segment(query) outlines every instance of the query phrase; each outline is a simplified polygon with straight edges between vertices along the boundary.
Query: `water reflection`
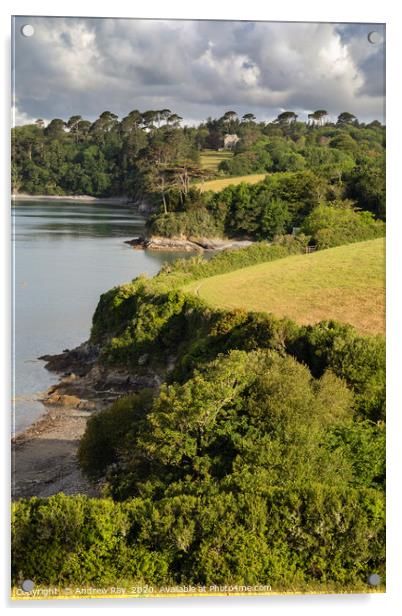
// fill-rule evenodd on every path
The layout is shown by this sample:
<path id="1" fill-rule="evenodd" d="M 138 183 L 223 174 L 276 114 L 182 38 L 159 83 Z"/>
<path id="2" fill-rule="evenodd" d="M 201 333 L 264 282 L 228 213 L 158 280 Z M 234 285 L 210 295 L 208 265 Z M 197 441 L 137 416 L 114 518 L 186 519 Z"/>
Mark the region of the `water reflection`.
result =
<path id="1" fill-rule="evenodd" d="M 74 204 L 60 201 L 53 203 L 44 203 L 28 201 L 18 201 L 13 207 L 13 215 L 14 221 L 18 220 L 19 224 L 14 225 L 15 234 L 24 234 L 25 239 L 34 240 L 47 236 L 51 238 L 57 235 L 70 235 L 74 237 L 82 236 L 91 237 L 110 237 L 137 236 L 143 231 L 145 220 L 134 207 L 121 205 L 108 205 L 88 203 L 78 203 Z"/>
<path id="2" fill-rule="evenodd" d="M 14 317 L 15 341 L 15 385 L 13 394 L 15 407 L 14 420 L 16 432 L 22 430 L 43 414 L 43 406 L 35 400 L 37 392 L 45 391 L 57 378 L 45 370 L 38 357 L 45 354 L 57 353 L 66 348 L 72 348 L 88 338 L 93 314 L 101 294 L 112 287 L 131 280 L 143 272 L 151 276 L 159 270 L 163 263 L 181 257 L 189 257 L 192 253 L 164 253 L 135 250 L 123 242 L 144 232 L 144 218 L 132 207 L 88 203 L 44 202 L 16 202 L 13 208 L 13 237 L 15 244 L 15 294 Z"/>

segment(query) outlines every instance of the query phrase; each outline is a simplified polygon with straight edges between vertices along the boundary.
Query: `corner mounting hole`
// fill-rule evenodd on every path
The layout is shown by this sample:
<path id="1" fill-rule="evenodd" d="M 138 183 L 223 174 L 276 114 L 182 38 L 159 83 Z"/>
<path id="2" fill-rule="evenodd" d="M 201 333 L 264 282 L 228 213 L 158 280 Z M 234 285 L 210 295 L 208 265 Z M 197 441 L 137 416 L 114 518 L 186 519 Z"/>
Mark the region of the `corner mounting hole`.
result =
<path id="1" fill-rule="evenodd" d="M 28 579 L 22 582 L 22 590 L 25 592 L 31 592 L 33 589 L 35 585 L 33 581 Z"/>
<path id="2" fill-rule="evenodd" d="M 381 36 L 379 32 L 375 31 L 372 31 L 368 33 L 367 38 L 370 43 L 374 45 L 379 43 L 381 39 Z"/>
<path id="3" fill-rule="evenodd" d="M 378 586 L 381 582 L 381 578 L 378 574 L 374 573 L 368 577 L 368 581 L 369 585 L 374 586 Z"/>
<path id="4" fill-rule="evenodd" d="M 34 33 L 34 27 L 30 24 L 26 24 L 21 27 L 21 34 L 25 37 L 32 37 Z"/>

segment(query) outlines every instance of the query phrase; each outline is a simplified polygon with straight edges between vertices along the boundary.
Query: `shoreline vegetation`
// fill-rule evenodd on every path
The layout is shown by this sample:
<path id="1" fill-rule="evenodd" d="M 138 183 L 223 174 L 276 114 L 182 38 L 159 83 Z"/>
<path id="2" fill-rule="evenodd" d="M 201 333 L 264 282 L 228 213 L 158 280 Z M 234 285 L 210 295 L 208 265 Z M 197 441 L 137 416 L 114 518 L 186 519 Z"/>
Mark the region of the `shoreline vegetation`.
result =
<path id="1" fill-rule="evenodd" d="M 292 233 L 317 206 L 327 205 L 334 209 L 362 210 L 377 220 L 385 220 L 385 126 L 375 121 L 365 124 L 348 112 L 340 113 L 336 122 L 330 122 L 325 109 L 310 114 L 308 123 L 297 121 L 297 114 L 286 111 L 271 122 L 262 122 L 250 113 L 241 118 L 233 111 L 226 112 L 219 118 L 209 119 L 195 127 L 182 126 L 182 118 L 169 110 L 141 112 L 135 109 L 120 120 L 111 111 L 105 111 L 92 123 L 77 115 L 66 121 L 56 117 L 46 127 L 39 119 L 35 124 L 15 127 L 12 131 L 12 189 L 16 200 L 45 198 L 50 200 L 140 204 L 139 210 L 147 219 L 147 238 L 187 239 L 196 238 L 229 238 L 235 240 L 271 240 L 277 235 Z M 147 249 L 160 248 L 160 243 L 149 242 Z"/>
<path id="2" fill-rule="evenodd" d="M 25 469 L 31 464 L 32 485 L 23 485 L 13 508 L 13 586 L 21 585 L 21 579 L 34 579 L 44 585 L 108 585 L 127 579 L 155 587 L 182 584 L 255 584 L 267 579 L 272 588 L 307 588 L 321 584 L 342 584 L 345 592 L 364 584 L 373 571 L 385 580 L 384 547 L 384 427 L 384 337 L 359 335 L 352 326 L 327 321 L 304 327 L 269 314 L 214 308 L 182 288 L 194 281 L 304 252 L 304 239 L 288 237 L 238 250 L 221 252 L 208 261 L 200 255 L 165 265 L 153 279 L 143 276 L 103 294 L 96 309 L 89 341 L 55 356 L 44 356 L 48 369 L 61 373 L 61 381 L 48 392 L 47 401 L 55 410 L 25 440 L 21 436 L 16 458 L 25 455 Z M 71 448 L 55 472 L 43 474 L 44 468 L 58 464 L 50 455 L 53 437 L 69 441 Z M 59 430 L 75 421 L 75 433 L 67 438 Z M 71 463 L 76 451 L 80 467 Z"/>
<path id="3" fill-rule="evenodd" d="M 118 579 L 131 579 L 153 586 L 182 583 L 218 583 L 269 580 L 271 586 L 296 587 L 328 580 L 350 589 L 364 583 L 373 570 L 385 579 L 384 549 L 385 343 L 383 336 L 359 336 L 353 327 L 329 321 L 306 327 L 270 314 L 214 308 L 182 287 L 197 280 L 302 253 L 308 238 L 287 236 L 239 250 L 223 251 L 208 260 L 200 255 L 165 265 L 153 279 L 141 276 L 102 295 L 95 312 L 89 341 L 55 356 L 42 356 L 48 369 L 61 373 L 61 381 L 48 391 L 49 414 L 30 431 L 15 440 L 13 455 L 17 465 L 13 510 L 13 585 L 29 578 L 54 587 L 62 579 L 68 584 L 113 584 Z M 248 577 L 244 578 L 244 553 L 247 557 Z"/>
<path id="4" fill-rule="evenodd" d="M 323 296 L 342 295 L 353 288 L 359 244 L 385 237 L 385 126 L 378 122 L 362 123 L 348 111 L 330 123 L 325 109 L 309 114 L 309 122 L 299 122 L 294 111 L 281 112 L 273 122 L 258 122 L 252 113 L 239 118 L 233 110 L 193 127 L 181 126 L 181 118 L 169 110 L 140 112 L 135 110 L 121 120 L 107 110 L 93 123 L 79 117 L 13 128 L 12 184 L 14 193 L 52 193 L 65 200 L 64 192 L 95 196 L 124 194 L 141 207 L 146 218 L 144 237 L 128 241 L 133 248 L 195 251 L 196 255 L 165 264 L 153 278 L 143 275 L 100 295 L 88 341 L 54 356 L 43 356 L 47 369 L 60 374 L 60 381 L 46 394 L 47 415 L 13 441 L 16 476 L 13 509 L 13 585 L 30 578 L 41 584 L 106 584 L 130 578 L 142 584 L 219 583 L 257 583 L 264 578 L 273 586 L 292 588 L 328 581 L 349 590 L 366 582 L 372 572 L 385 578 L 385 337 L 372 327 L 358 330 L 330 311 L 314 311 Z M 381 272 L 378 258 L 360 289 L 373 311 L 383 306 L 374 293 Z M 271 305 L 267 292 L 275 281 L 275 299 L 285 305 L 294 301 L 294 288 L 301 287 L 302 311 L 311 310 L 311 320 Z M 331 259 L 338 246 L 357 245 L 339 255 L 353 262 L 336 278 L 337 265 Z M 305 265 L 319 262 L 323 250 L 331 275 L 315 268 L 312 276 Z M 280 265 L 296 258 L 296 270 L 282 277 Z M 229 299 L 236 292 L 241 302 L 233 304 L 222 296 L 221 279 Z M 232 143 L 230 155 L 218 155 L 226 146 L 228 134 Z M 357 314 L 361 302 L 351 300 Z M 215 250 L 211 259 L 202 253 Z"/>
<path id="5" fill-rule="evenodd" d="M 119 397 L 146 388 L 156 391 L 171 373 L 178 369 L 179 356 L 169 355 L 161 361 L 153 362 L 146 348 L 133 363 L 125 361 L 115 363 L 113 357 L 105 361 L 111 333 L 105 339 L 102 329 L 113 328 L 112 322 L 116 317 L 113 308 L 103 325 L 100 316 L 106 307 L 105 300 L 112 292 L 112 297 L 121 292 L 124 297 L 131 286 L 127 284 L 116 288 L 102 296 L 94 316 L 91 339 L 76 348 L 56 355 L 48 355 L 38 358 L 46 362 L 46 369 L 60 374 L 60 381 L 51 387 L 42 400 L 48 409 L 34 424 L 14 437 L 11 442 L 16 461 L 13 498 L 50 495 L 63 491 L 68 494 L 85 494 L 91 497 L 98 492 L 83 475 L 77 460 L 78 441 L 84 435 L 87 422 L 91 417 L 106 408 Z M 242 250 L 223 252 L 207 262 L 202 256 L 193 257 L 194 264 L 178 261 L 176 266 L 169 266 L 147 282 L 159 301 L 166 302 L 165 295 L 168 288 L 195 287 L 190 293 L 194 307 L 204 305 L 202 300 L 197 297 L 198 280 L 214 280 L 214 276 L 228 272 L 235 272 L 259 263 L 273 261 L 277 264 L 283 259 L 304 254 L 305 239 L 290 237 L 278 244 L 252 244 Z M 154 301 L 146 293 L 145 302 Z M 179 370 L 187 371 L 191 368 L 182 366 Z M 190 362 L 198 364 L 194 357 Z"/>
<path id="6" fill-rule="evenodd" d="M 218 251 L 239 248 L 243 248 L 249 246 L 253 243 L 251 240 L 240 240 L 224 238 L 184 237 L 169 237 L 155 236 L 151 235 L 150 237 L 142 236 L 123 242 L 137 249 L 144 249 L 153 251 L 170 252 L 187 252 Z M 127 197 L 94 197 L 87 195 L 66 195 L 62 196 L 54 195 L 41 195 L 15 194 L 11 196 L 12 201 L 63 201 L 87 203 L 134 206 L 138 208 L 139 213 L 145 216 L 150 209 L 147 204 L 136 204 Z"/>

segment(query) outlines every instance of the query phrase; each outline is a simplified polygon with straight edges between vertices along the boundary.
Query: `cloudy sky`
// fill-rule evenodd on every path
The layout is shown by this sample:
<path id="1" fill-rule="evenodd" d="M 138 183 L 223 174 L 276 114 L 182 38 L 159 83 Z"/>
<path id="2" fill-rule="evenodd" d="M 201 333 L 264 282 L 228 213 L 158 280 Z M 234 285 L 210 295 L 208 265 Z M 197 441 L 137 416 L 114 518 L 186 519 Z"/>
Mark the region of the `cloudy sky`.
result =
<path id="1" fill-rule="evenodd" d="M 15 122 L 20 125 L 38 118 L 49 120 L 56 117 L 67 119 L 75 113 L 93 121 L 103 110 L 109 110 L 122 117 L 134 108 L 139 110 L 168 108 L 180 115 L 189 123 L 220 116 L 227 110 L 234 110 L 241 115 L 251 111 L 260 120 L 271 120 L 284 110 L 294 110 L 303 120 L 311 110 L 326 108 L 334 119 L 341 111 L 349 111 L 363 121 L 378 119 L 384 122 L 384 81 L 385 31 L 383 25 L 353 24 L 197 21 L 16 17 L 15 22 Z M 29 38 L 22 36 L 20 29 L 26 23 L 34 25 L 34 35 Z M 371 30 L 380 33 L 379 43 L 371 44 L 367 38 Z"/>

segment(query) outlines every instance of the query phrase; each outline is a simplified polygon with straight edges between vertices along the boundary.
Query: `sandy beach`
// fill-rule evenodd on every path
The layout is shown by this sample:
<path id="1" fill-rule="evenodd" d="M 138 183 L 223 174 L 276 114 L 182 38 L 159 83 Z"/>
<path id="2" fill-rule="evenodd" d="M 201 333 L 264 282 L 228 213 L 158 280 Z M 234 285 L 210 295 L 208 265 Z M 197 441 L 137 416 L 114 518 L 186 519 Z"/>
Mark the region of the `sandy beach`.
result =
<path id="1" fill-rule="evenodd" d="M 45 413 L 32 425 L 12 439 L 12 500 L 34 496 L 43 497 L 62 492 L 66 494 L 85 494 L 91 496 L 99 496 L 99 489 L 89 483 L 80 471 L 77 458 L 77 452 L 79 441 L 85 430 L 86 424 L 91 415 L 110 405 L 112 401 L 124 394 L 147 387 L 158 388 L 162 379 L 155 373 L 136 375 L 116 369 L 109 369 L 97 363 L 97 348 L 84 341 L 78 348 L 56 355 L 44 356 L 39 358 L 47 362 L 46 368 L 60 375 L 60 381 L 38 397 L 44 404 Z"/>
<path id="2" fill-rule="evenodd" d="M 79 493 L 94 496 L 99 495 L 96 487 L 91 486 L 83 476 L 78 466 L 76 455 L 79 441 L 85 430 L 86 423 L 91 413 L 87 411 L 69 407 L 51 407 L 38 421 L 12 440 L 12 499 L 27 498 L 34 496 L 43 497 L 62 492 L 70 495 Z"/>

